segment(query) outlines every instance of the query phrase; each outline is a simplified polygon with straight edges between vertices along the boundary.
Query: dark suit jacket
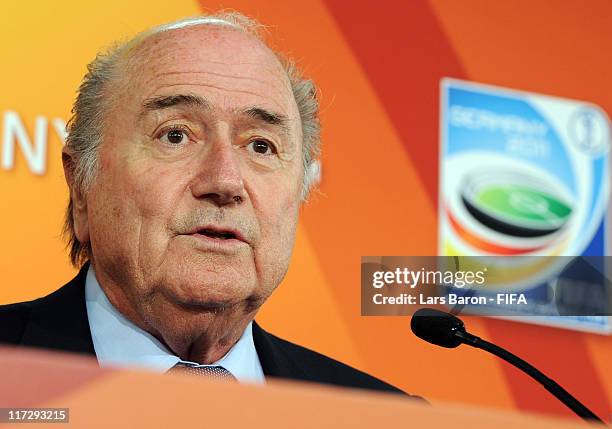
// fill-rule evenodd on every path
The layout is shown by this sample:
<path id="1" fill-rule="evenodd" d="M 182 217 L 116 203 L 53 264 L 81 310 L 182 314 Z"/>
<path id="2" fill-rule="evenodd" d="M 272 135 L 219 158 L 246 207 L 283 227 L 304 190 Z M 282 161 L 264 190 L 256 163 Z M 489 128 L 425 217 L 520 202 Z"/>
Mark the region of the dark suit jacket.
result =
<path id="1" fill-rule="evenodd" d="M 74 279 L 58 290 L 45 297 L 32 301 L 0 306 L 0 342 L 95 355 L 86 311 L 84 287 L 87 269 L 87 264 Z M 257 324 L 253 322 L 253 338 L 263 371 L 266 376 L 316 382 L 341 386 L 393 392 L 402 391 L 382 381 L 325 356 L 279 338 L 266 332 Z"/>

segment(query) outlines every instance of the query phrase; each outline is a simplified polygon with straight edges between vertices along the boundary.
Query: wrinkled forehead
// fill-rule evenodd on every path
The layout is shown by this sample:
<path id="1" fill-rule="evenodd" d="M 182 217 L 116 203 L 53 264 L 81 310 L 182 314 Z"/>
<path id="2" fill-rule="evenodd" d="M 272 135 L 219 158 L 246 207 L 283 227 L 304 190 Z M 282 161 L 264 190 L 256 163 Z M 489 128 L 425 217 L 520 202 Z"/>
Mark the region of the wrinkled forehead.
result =
<path id="1" fill-rule="evenodd" d="M 267 104 L 272 109 L 292 118 L 299 117 L 287 74 L 275 54 L 257 38 L 239 29 L 227 26 L 205 24 L 164 31 L 147 37 L 134 45 L 124 54 L 122 73 L 133 101 L 140 103 L 152 96 L 184 90 L 192 87 L 203 93 L 222 93 L 227 94 L 223 99 L 228 108 L 244 108 L 240 104 Z"/>

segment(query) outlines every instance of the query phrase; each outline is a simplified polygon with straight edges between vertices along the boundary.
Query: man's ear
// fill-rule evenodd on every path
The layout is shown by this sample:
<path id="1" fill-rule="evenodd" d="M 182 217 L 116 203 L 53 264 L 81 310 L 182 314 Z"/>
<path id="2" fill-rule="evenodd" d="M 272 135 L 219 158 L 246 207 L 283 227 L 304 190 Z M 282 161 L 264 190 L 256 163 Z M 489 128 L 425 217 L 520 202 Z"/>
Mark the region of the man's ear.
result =
<path id="1" fill-rule="evenodd" d="M 75 235 L 80 243 L 84 244 L 89 242 L 89 235 L 87 209 L 87 202 L 84 194 L 75 180 L 75 167 L 76 165 L 74 155 L 65 146 L 62 152 L 62 162 L 66 181 L 69 188 L 72 210 L 73 226 Z"/>

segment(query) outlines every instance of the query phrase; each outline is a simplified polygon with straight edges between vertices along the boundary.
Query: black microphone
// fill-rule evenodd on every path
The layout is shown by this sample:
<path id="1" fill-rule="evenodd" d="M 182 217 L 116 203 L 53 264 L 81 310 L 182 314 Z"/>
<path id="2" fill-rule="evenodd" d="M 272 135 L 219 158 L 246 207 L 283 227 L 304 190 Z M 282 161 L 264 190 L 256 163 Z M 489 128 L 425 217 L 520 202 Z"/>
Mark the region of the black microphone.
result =
<path id="1" fill-rule="evenodd" d="M 445 312 L 429 308 L 422 308 L 415 312 L 411 321 L 411 329 L 416 336 L 430 343 L 447 348 L 454 348 L 463 343 L 492 353 L 525 372 L 541 384 L 547 390 L 579 416 L 586 420 L 594 420 L 603 423 L 601 419 L 553 380 L 525 361 L 504 349 L 467 332 L 463 322 L 455 316 Z"/>

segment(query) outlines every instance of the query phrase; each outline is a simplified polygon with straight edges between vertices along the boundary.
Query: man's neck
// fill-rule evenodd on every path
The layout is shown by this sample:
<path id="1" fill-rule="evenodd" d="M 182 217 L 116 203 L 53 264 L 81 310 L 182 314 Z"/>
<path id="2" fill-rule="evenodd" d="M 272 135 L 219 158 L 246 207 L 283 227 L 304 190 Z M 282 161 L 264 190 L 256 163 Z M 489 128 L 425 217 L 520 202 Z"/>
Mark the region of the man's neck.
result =
<path id="1" fill-rule="evenodd" d="M 182 360 L 205 364 L 210 364 L 223 358 L 238 341 L 257 312 L 259 305 L 246 302 L 222 308 L 208 308 L 176 303 L 159 294 L 144 302 L 133 302 L 122 287 L 115 284 L 102 273 L 96 271 L 95 275 L 100 286 L 111 304 L 126 318 L 138 327 L 152 335 Z"/>

